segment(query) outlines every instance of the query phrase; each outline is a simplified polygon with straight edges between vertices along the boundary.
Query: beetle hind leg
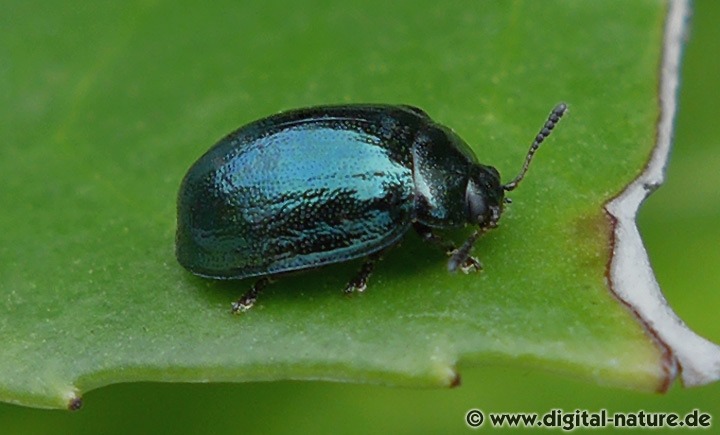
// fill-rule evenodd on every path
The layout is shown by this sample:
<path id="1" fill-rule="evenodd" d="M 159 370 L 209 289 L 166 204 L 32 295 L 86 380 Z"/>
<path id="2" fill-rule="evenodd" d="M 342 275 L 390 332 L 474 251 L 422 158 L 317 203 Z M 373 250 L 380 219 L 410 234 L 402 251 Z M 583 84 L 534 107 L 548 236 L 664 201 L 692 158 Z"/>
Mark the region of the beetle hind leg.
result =
<path id="1" fill-rule="evenodd" d="M 232 313 L 236 314 L 248 311 L 254 304 L 256 302 L 259 295 L 272 280 L 266 276 L 257 280 L 253 285 L 250 290 L 245 293 L 242 297 L 232 304 Z"/>
<path id="2" fill-rule="evenodd" d="M 414 222 L 413 226 L 415 230 L 425 242 L 429 242 L 444 250 L 446 254 L 450 257 L 448 264 L 448 268 L 452 273 L 459 268 L 464 273 L 469 273 L 479 271 L 483 269 L 482 263 L 475 257 L 469 255 L 471 249 L 476 237 L 472 236 L 462 247 L 458 248 L 451 242 L 444 239 L 433 232 L 431 228 L 418 222 Z"/>

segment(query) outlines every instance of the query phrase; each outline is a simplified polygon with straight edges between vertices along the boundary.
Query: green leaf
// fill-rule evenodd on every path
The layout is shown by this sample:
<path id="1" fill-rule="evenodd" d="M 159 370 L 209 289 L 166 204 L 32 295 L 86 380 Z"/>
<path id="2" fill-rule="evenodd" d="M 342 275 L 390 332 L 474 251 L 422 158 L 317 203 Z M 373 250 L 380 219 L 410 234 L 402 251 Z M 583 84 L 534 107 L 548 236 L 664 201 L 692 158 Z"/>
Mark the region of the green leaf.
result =
<path id="1" fill-rule="evenodd" d="M 87 390 L 123 381 L 241 381 L 287 379 L 321 379 L 419 386 L 456 384 L 458 365 L 497 363 L 527 364 L 603 383 L 647 390 L 663 389 L 669 381 L 666 357 L 626 306 L 618 303 L 605 284 L 612 225 L 601 207 L 641 171 L 654 145 L 658 80 L 665 4 L 658 2 L 348 2 L 327 4 L 319 0 L 300 4 L 275 1 L 244 5 L 216 2 L 209 6 L 139 1 L 113 5 L 82 2 L 43 5 L 41 14 L 32 3 L 14 2 L 0 22 L 4 35 L 0 42 L 0 104 L 5 142 L 0 148 L 0 295 L 0 400 L 38 407 L 67 407 Z M 252 311 L 240 316 L 229 315 L 230 303 L 248 289 L 252 280 L 216 283 L 191 276 L 174 261 L 175 198 L 179 182 L 189 165 L 220 137 L 244 123 L 283 109 L 326 103 L 373 102 L 415 104 L 454 129 L 473 146 L 481 161 L 496 166 L 507 181 L 518 172 L 530 141 L 552 106 L 567 101 L 571 112 L 543 148 L 496 230 L 483 237 L 474 250 L 486 267 L 479 275 L 448 274 L 444 256 L 411 234 L 379 264 L 366 293 L 343 298 L 340 291 L 359 263 L 338 265 L 286 278 L 268 288 Z M 449 234 L 459 242 L 469 231 L 456 231 Z"/>

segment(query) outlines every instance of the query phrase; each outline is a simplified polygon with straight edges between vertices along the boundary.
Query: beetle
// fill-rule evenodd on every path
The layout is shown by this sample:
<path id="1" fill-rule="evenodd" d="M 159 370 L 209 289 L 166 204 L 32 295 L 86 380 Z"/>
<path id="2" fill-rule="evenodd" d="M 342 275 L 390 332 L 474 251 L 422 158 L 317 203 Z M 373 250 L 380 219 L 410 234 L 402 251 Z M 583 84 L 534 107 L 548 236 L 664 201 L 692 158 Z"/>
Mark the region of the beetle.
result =
<path id="1" fill-rule="evenodd" d="M 510 182 L 502 184 L 497 169 L 480 163 L 471 148 L 451 129 L 435 122 L 422 109 L 405 105 L 345 105 L 312 107 L 283 112 L 250 123 L 229 134 L 212 147 L 191 166 L 181 183 L 177 207 L 176 257 L 180 264 L 193 274 L 214 279 L 260 278 L 232 307 L 232 312 L 242 312 L 252 308 L 262 290 L 274 276 L 364 257 L 365 261 L 357 274 L 345 287 L 345 292 L 364 291 L 375 263 L 383 252 L 399 242 L 412 226 L 424 239 L 443 248 L 449 256 L 448 269 L 468 272 L 481 269 L 481 263 L 469 254 L 481 233 L 496 227 L 506 202 L 505 192 L 514 190 L 525 175 L 536 151 L 565 113 L 567 106 L 563 102 L 554 108 L 530 147 L 520 173 Z M 434 230 L 468 225 L 477 227 L 459 248 L 435 234 Z"/>

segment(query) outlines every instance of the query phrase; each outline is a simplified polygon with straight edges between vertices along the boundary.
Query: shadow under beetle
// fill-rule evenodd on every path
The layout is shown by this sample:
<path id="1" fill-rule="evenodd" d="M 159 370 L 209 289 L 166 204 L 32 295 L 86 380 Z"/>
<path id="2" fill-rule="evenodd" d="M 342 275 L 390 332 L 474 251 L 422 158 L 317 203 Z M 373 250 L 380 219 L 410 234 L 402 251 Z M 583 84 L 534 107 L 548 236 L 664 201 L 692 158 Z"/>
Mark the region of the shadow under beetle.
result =
<path id="1" fill-rule="evenodd" d="M 353 105 L 312 107 L 280 113 L 245 125 L 222 139 L 193 164 L 183 179 L 178 195 L 176 253 L 179 263 L 193 274 L 214 279 L 238 279 L 256 276 L 261 277 L 245 295 L 232 305 L 234 313 L 248 310 L 274 275 L 367 257 L 360 271 L 346 286 L 345 292 L 364 291 L 374 264 L 384 250 L 398 243 L 411 226 L 426 240 L 442 247 L 449 254 L 448 270 L 478 271 L 482 265 L 469 253 L 481 233 L 497 226 L 506 199 L 503 193 L 513 190 L 523 178 L 536 151 L 566 111 L 566 105 L 561 103 L 555 107 L 531 146 L 520 173 L 510 183 L 502 184 L 497 169 L 479 163 L 470 147 L 448 127 L 435 123 L 423 110 L 409 106 L 387 105 Z M 467 223 L 477 228 L 459 248 L 437 236 L 433 229 L 462 226 Z"/>

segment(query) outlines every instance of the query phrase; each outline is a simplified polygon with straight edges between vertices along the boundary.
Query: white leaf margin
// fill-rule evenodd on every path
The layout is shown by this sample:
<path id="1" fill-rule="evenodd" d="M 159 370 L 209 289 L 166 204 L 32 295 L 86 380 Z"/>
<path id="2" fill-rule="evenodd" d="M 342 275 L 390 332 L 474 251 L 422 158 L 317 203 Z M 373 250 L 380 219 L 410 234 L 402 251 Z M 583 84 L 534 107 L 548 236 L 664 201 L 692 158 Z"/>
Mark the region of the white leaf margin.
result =
<path id="1" fill-rule="evenodd" d="M 659 91 L 660 115 L 657 130 L 657 143 L 645 170 L 622 193 L 606 204 L 605 209 L 614 219 L 614 247 L 609 269 L 611 287 L 616 296 L 635 313 L 668 354 L 667 375 L 667 388 L 679 370 L 681 379 L 685 386 L 698 386 L 720 380 L 720 347 L 693 332 L 672 310 L 665 299 L 655 278 L 635 221 L 639 207 L 648 195 L 662 184 L 671 146 L 678 91 L 681 58 L 690 12 L 690 0 L 672 0 L 669 4 L 665 27 Z"/>

